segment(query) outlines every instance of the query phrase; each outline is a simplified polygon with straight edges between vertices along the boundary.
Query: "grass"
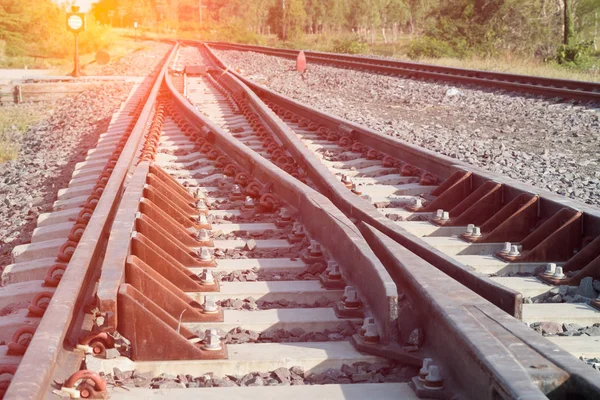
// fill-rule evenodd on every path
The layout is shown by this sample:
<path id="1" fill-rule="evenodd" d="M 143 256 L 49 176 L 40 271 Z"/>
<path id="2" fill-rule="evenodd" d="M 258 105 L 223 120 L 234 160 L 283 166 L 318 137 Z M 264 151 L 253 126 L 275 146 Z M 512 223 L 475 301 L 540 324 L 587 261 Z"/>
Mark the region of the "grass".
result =
<path id="1" fill-rule="evenodd" d="M 411 61 L 429 64 L 460 68 L 502 72 L 516 74 L 539 76 L 551 78 L 600 82 L 600 54 L 596 54 L 595 69 L 586 70 L 574 69 L 550 62 L 546 63 L 538 59 L 532 58 L 528 59 L 514 56 L 509 54 L 502 57 L 490 58 L 471 57 L 466 59 L 446 58 L 423 58 L 415 60 L 411 59 L 407 56 L 410 45 L 410 38 L 407 34 L 399 37 L 395 43 L 384 43 L 381 38 L 374 43 L 366 43 L 364 54 L 399 59 L 405 61 Z M 316 35 L 307 35 L 295 43 L 277 41 L 277 37 L 271 37 L 266 40 L 267 45 L 275 47 L 292 47 L 300 49 L 307 49 L 333 52 L 335 40 L 339 40 L 339 36 L 326 39 L 320 38 Z"/>
<path id="2" fill-rule="evenodd" d="M 20 149 L 21 138 L 27 131 L 31 127 L 37 124 L 42 118 L 44 114 L 43 108 L 35 105 L 27 104 L 11 105 L 0 107 L 0 163 L 8 161 L 17 157 Z"/>
<path id="3" fill-rule="evenodd" d="M 481 70 L 538 76 L 560 79 L 564 79 L 600 82 L 600 70 L 583 71 L 568 68 L 555 63 L 546 63 L 536 60 L 514 59 L 492 59 L 472 58 L 464 60 L 459 60 L 450 58 L 430 59 L 418 59 L 418 62 L 453 67 Z"/>

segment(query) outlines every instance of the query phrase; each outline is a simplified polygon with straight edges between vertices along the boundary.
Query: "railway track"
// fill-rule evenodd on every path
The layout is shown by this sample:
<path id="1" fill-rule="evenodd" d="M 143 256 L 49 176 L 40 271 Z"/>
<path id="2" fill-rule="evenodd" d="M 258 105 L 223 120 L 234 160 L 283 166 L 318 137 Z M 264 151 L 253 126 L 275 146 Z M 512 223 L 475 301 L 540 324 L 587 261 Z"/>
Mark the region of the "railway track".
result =
<path id="1" fill-rule="evenodd" d="M 397 75 L 409 78 L 448 82 L 459 84 L 465 84 L 530 94 L 553 98 L 558 98 L 588 102 L 600 102 L 600 83 L 548 78 L 515 74 L 457 68 L 371 57 L 309 51 L 304 51 L 307 62 L 311 62 L 338 67 L 392 75 Z M 207 42 L 212 48 L 228 50 L 249 51 L 287 58 L 297 59 L 299 50 L 273 48 L 261 46 L 244 45 L 221 42 Z"/>
<path id="2" fill-rule="evenodd" d="M 39 220 L 33 245 L 16 249 L 15 257 L 32 257 L 4 270 L 4 297 L 14 302 L 26 282 L 35 300 L 28 311 L 43 309 L 43 317 L 35 319 L 24 311 L 0 320 L 4 332 L 25 354 L 3 356 L 6 392 L 5 398 L 44 398 L 52 396 L 130 398 L 265 397 L 378 398 L 596 398 L 600 392 L 596 372 L 513 317 L 527 316 L 522 292 L 477 270 L 446 247 L 457 246 L 465 224 L 448 222 L 462 215 L 457 210 L 484 204 L 475 214 L 491 218 L 527 190 L 515 183 L 497 177 L 503 195 L 498 201 L 485 173 L 294 103 L 227 71 L 206 47 L 174 47 L 153 81 L 148 80 L 125 105 L 97 147 L 79 167 L 69 188 L 62 193 L 53 213 Z M 598 234 L 594 229 L 598 211 L 587 207 L 577 216 L 580 230 L 590 237 L 569 247 L 564 253 L 576 251 L 577 265 L 591 259 L 591 267 L 560 282 L 571 284 L 594 273 Z M 538 219 L 550 220 L 572 201 L 537 195 Z M 58 286 L 51 295 L 36 296 L 42 276 Z M 491 266 L 501 271 L 535 267 L 520 261 Z M 505 241 L 465 245 L 469 248 L 501 250 Z M 511 240 L 524 256 L 532 251 L 524 240 Z M 489 234 L 484 221 L 474 220 L 483 234 Z M 19 331 L 19 324 L 37 327 L 37 331 Z M 554 259 L 568 272 L 570 260 Z M 441 221 L 433 220 L 439 208 L 445 208 Z M 537 220 L 522 231 L 543 227 Z M 531 261 L 537 268 L 549 260 Z M 445 238 L 449 244 L 429 242 Z M 546 236 L 554 237 L 562 225 Z"/>
<path id="3" fill-rule="evenodd" d="M 551 340 L 576 356 L 591 359 L 599 357 L 597 329 L 600 319 L 598 294 L 593 284 L 599 277 L 600 235 L 597 209 L 561 199 L 554 195 L 504 179 L 443 157 L 426 157 L 415 159 L 414 147 L 324 114 L 276 94 L 235 74 L 242 81 L 252 89 L 287 125 L 280 130 L 280 139 L 292 147 L 301 148 L 300 142 L 308 151 L 297 152 L 297 159 L 308 166 L 309 176 L 331 174 L 330 179 L 320 184 L 313 180 L 322 191 L 336 191 L 334 203 L 354 217 L 374 225 L 420 256 L 443 270 L 508 312 L 530 324 L 542 333 L 552 335 Z M 362 199 L 348 199 L 344 194 L 348 189 Z M 403 148 L 404 152 L 392 150 L 392 146 Z"/>

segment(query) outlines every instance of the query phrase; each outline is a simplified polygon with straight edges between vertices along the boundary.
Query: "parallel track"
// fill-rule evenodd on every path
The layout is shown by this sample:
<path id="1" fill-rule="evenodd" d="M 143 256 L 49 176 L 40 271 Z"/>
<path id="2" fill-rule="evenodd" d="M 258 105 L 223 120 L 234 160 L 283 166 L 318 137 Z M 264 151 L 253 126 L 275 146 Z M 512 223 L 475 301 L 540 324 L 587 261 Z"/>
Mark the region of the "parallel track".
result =
<path id="1" fill-rule="evenodd" d="M 461 84 L 474 85 L 547 97 L 581 101 L 600 102 L 600 83 L 594 82 L 568 80 L 486 71 L 466 69 L 370 57 L 309 51 L 304 51 L 308 63 L 315 63 L 384 74 L 397 75 L 410 78 L 440 81 Z M 212 48 L 256 52 L 285 58 L 296 59 L 299 52 L 295 50 L 236 44 L 220 42 L 207 42 Z"/>
<path id="2" fill-rule="evenodd" d="M 473 218 L 485 237 L 494 233 L 486 222 L 531 189 L 294 103 L 229 72 L 206 48 L 182 47 L 170 55 L 141 110 L 141 119 L 127 122 L 133 128 L 127 143 L 116 130 L 103 136 L 95 157 L 102 161 L 117 147 L 120 153 L 92 212 L 77 245 L 69 246 L 70 259 L 56 291 L 39 322 L 38 334 L 21 342 L 26 351 L 7 392 L 6 398 L 46 398 L 54 389 L 73 396 L 124 398 L 270 397 L 383 398 L 450 397 L 479 398 L 594 398 L 600 395 L 597 373 L 508 314 L 528 319 L 520 286 L 485 275 L 529 270 L 556 260 L 567 270 L 589 264 L 588 268 L 562 282 L 575 284 L 587 276 L 596 276 L 599 211 L 543 192 L 535 200 L 538 212 L 523 231 L 538 238 L 511 240 L 531 262 L 473 261 L 458 257 L 502 248 L 504 241 L 470 244 L 456 237 L 466 229 L 463 219 Z M 69 189 L 57 205 L 72 214 L 81 208 L 80 189 Z M 9 268 L 4 279 L 21 282 L 29 269 L 46 274 L 49 264 Z M 103 171 L 91 159 L 79 169 L 77 183 L 83 185 Z M 68 233 L 66 225 L 38 233 L 45 238 Z M 552 240 L 570 238 L 577 231 L 577 239 L 552 251 Z M 425 381 L 415 377 L 427 357 L 437 367 L 424 370 Z M 431 221 L 439 206 L 449 211 L 448 217 Z M 549 228 L 542 223 L 558 219 L 563 225 Z M 536 247 L 542 241 L 545 246 L 540 256 Z M 470 264 L 487 266 L 478 272 Z M 562 228 L 572 235 L 560 236 Z"/>

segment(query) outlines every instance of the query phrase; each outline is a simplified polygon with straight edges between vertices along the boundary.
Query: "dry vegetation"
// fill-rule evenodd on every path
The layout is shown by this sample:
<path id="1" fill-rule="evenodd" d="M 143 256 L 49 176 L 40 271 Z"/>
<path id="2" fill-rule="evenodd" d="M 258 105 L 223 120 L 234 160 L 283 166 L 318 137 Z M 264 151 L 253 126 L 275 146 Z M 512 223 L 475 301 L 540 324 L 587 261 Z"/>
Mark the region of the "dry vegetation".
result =
<path id="1" fill-rule="evenodd" d="M 29 104 L 23 104 L 19 105 L 10 105 L 0 107 L 0 163 L 16 158 L 20 148 L 21 137 L 26 133 L 28 129 L 38 123 L 44 115 L 43 107 L 41 105 Z"/>

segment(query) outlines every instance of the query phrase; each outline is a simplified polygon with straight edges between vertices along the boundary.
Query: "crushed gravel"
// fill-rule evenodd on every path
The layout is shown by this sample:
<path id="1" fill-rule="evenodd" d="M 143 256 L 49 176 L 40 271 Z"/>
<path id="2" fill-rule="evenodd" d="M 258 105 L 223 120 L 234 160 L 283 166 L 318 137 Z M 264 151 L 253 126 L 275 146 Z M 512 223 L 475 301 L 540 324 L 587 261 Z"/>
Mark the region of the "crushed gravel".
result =
<path id="1" fill-rule="evenodd" d="M 163 374 L 156 376 L 152 372 L 122 371 L 117 368 L 113 368 L 113 373 L 104 376 L 108 385 L 112 386 L 163 389 L 213 387 L 305 385 L 366 383 L 397 382 L 406 382 L 417 374 L 417 369 L 397 363 L 379 362 L 381 363 L 357 362 L 350 365 L 345 363 L 339 370 L 331 368 L 317 374 L 304 371 L 303 367 L 295 366 L 288 368 L 282 367 L 266 372 L 251 372 L 243 376 L 233 375 L 218 377 L 211 373 L 207 373 L 201 376 Z"/>
<path id="2" fill-rule="evenodd" d="M 75 96 L 63 98 L 53 103 L 45 104 L 47 117 L 30 129 L 21 137 L 20 152 L 16 159 L 0 164 L 0 268 L 11 263 L 11 250 L 17 245 L 29 242 L 39 214 L 51 211 L 59 189 L 67 187 L 76 163 L 84 160 L 88 149 L 95 147 L 99 134 L 106 130 L 112 115 L 126 98 L 132 86 L 130 83 L 117 82 L 106 83 Z"/>
<path id="3" fill-rule="evenodd" d="M 219 280 L 223 282 L 243 282 L 266 281 L 288 281 L 301 279 L 304 280 L 319 280 L 319 274 L 305 271 L 298 273 L 294 271 L 288 271 L 284 270 L 280 271 L 273 271 L 257 268 L 253 268 L 253 269 L 233 271 L 229 273 L 223 273 L 219 274 Z"/>
<path id="4" fill-rule="evenodd" d="M 263 332 L 259 332 L 238 327 L 232 329 L 227 332 L 217 328 L 217 334 L 222 338 L 226 344 L 261 343 L 281 343 L 304 342 L 315 342 L 338 341 L 346 340 L 350 337 L 358 332 L 360 326 L 349 320 L 339 323 L 336 329 L 326 329 L 322 331 L 315 331 L 307 332 L 302 328 L 296 327 L 289 330 L 283 329 L 269 329 Z M 205 331 L 196 331 L 195 334 L 203 341 L 205 337 Z"/>
<path id="5" fill-rule="evenodd" d="M 561 324 L 553 322 L 535 322 L 530 325 L 530 327 L 544 336 L 593 336 L 597 337 L 600 336 L 600 323 L 597 323 L 590 326 L 584 326 L 574 323 L 565 323 Z"/>
<path id="6" fill-rule="evenodd" d="M 225 50 L 215 51 L 226 63 L 245 76 L 282 94 L 383 133 L 532 185 L 594 205 L 600 205 L 600 110 L 597 105 L 575 104 L 493 90 L 406 79 L 312 64 L 304 75 L 294 72 L 295 61 L 256 53 Z"/>
<path id="7" fill-rule="evenodd" d="M 591 277 L 585 277 L 580 282 L 578 286 L 559 285 L 554 287 L 547 292 L 534 297 L 524 297 L 524 303 L 528 304 L 549 303 L 583 303 L 590 304 L 591 301 L 597 299 L 600 293 L 600 280 L 596 280 Z"/>
<path id="8" fill-rule="evenodd" d="M 250 297 L 244 299 L 234 298 L 215 301 L 217 304 L 226 309 L 241 310 L 247 310 L 251 311 L 272 309 L 293 308 L 332 308 L 336 302 L 328 299 L 324 296 L 320 296 L 313 302 L 300 303 L 283 299 L 270 302 L 263 300 L 255 300 L 254 298 Z"/>

